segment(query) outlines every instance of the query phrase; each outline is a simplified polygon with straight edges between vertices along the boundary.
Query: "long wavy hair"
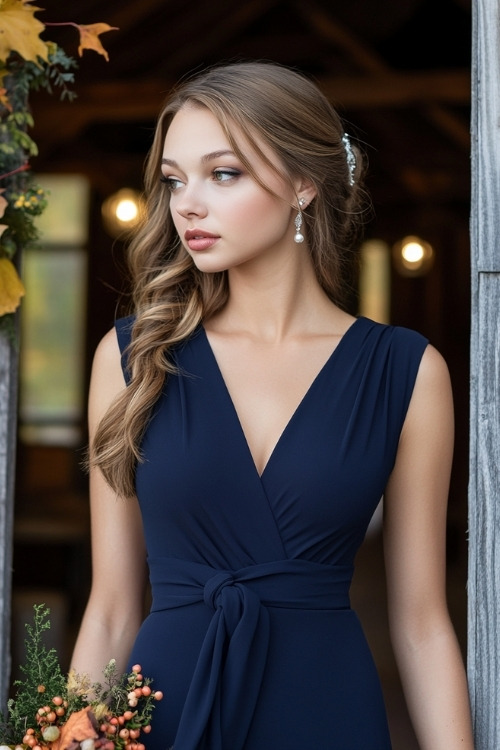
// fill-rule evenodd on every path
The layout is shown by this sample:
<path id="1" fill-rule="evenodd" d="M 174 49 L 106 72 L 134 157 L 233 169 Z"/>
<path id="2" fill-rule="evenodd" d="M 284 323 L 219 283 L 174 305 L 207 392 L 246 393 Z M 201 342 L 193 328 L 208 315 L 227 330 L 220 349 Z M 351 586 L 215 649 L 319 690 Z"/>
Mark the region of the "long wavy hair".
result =
<path id="1" fill-rule="evenodd" d="M 89 464 L 100 468 L 109 485 L 123 497 L 134 495 L 136 466 L 141 459 L 141 441 L 154 405 L 159 397 L 167 376 L 176 372 L 168 351 L 191 334 L 201 323 L 223 308 L 229 296 L 227 272 L 207 274 L 199 271 L 182 245 L 173 225 L 169 209 L 170 193 L 160 181 L 160 166 L 166 132 L 175 114 L 187 104 L 207 108 L 218 120 L 232 148 L 250 174 L 263 188 L 268 189 L 245 156 L 234 133 L 243 133 L 258 155 L 286 181 L 300 176 L 309 179 L 318 192 L 303 215 L 307 244 L 318 281 L 332 301 L 343 307 L 344 271 L 352 259 L 355 240 L 364 215 L 365 195 L 361 185 L 363 168 L 361 152 L 353 145 L 356 161 L 353 185 L 342 137 L 345 129 L 338 114 L 316 85 L 302 74 L 274 63 L 244 62 L 215 67 L 183 83 L 173 90 L 160 114 L 145 171 L 146 210 L 144 218 L 129 246 L 129 265 L 133 282 L 133 312 L 135 316 L 127 357 L 130 382 L 104 415 L 89 450 Z M 256 144 L 255 137 L 272 149 L 285 170 L 282 174 Z"/>

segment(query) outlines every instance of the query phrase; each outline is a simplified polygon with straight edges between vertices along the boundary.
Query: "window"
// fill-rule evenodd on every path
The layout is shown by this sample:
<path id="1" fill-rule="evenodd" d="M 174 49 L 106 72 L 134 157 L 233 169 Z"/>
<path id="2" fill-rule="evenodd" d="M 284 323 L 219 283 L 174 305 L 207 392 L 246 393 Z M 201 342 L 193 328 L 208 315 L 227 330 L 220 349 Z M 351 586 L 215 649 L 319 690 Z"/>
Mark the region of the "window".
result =
<path id="1" fill-rule="evenodd" d="M 20 438 L 27 443 L 69 445 L 79 443 L 83 408 L 83 392 L 87 275 L 87 256 L 89 187 L 87 178 L 79 175 L 38 175 L 37 181 L 49 194 L 48 208 L 38 220 L 41 237 L 40 247 L 25 250 L 23 258 L 23 276 L 26 292 L 22 305 L 21 326 L 20 394 Z"/>

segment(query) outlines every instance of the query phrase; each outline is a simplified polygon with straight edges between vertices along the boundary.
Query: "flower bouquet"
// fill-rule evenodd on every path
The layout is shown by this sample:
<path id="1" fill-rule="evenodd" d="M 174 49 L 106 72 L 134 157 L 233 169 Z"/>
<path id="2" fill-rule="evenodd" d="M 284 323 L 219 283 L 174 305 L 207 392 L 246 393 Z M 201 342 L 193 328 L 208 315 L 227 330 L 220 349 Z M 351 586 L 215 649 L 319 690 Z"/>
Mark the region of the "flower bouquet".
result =
<path id="1" fill-rule="evenodd" d="M 160 691 L 152 691 L 151 680 L 142 676 L 140 665 L 135 665 L 129 674 L 118 674 L 114 659 L 103 669 L 103 683 L 92 683 L 87 675 L 78 675 L 72 671 L 65 678 L 60 667 L 56 650 L 46 648 L 43 643 L 43 632 L 50 628 L 49 611 L 44 605 L 34 605 L 34 625 L 26 625 L 26 664 L 20 667 L 25 679 L 15 681 L 16 694 L 7 703 L 7 715 L 0 714 L 0 750 L 140 750 L 146 750 L 142 740 L 151 728 L 151 720 L 155 702 L 163 697 Z"/>

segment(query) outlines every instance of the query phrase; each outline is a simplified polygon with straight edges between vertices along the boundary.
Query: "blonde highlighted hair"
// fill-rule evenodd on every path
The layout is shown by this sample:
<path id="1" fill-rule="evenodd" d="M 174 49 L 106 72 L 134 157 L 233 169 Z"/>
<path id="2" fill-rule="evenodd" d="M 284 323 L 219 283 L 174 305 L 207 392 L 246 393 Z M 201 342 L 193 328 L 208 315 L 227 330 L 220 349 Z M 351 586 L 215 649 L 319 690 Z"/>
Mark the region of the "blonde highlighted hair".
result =
<path id="1" fill-rule="evenodd" d="M 167 376 L 176 371 L 169 357 L 169 349 L 193 333 L 196 328 L 225 305 L 229 292 L 226 272 L 204 274 L 197 270 L 176 234 L 169 211 L 170 192 L 160 181 L 160 167 L 165 136 L 172 118 L 185 105 L 207 108 L 218 120 L 232 148 L 254 179 L 267 189 L 245 155 L 235 133 L 241 134 L 267 164 L 277 170 L 254 141 L 255 136 L 273 150 L 286 172 L 279 175 L 290 182 L 297 177 L 308 178 L 318 191 L 304 214 L 304 226 L 312 262 L 319 282 L 334 303 L 342 305 L 344 270 L 350 263 L 353 245 L 363 218 L 364 192 L 361 187 L 362 159 L 358 149 L 353 147 L 356 160 L 355 173 L 351 176 L 342 137 L 345 133 L 341 119 L 318 87 L 302 74 L 273 63 L 246 62 L 215 67 L 185 82 L 172 92 L 160 114 L 152 147 L 146 163 L 145 178 L 146 214 L 129 247 L 129 265 L 133 282 L 134 320 L 131 343 L 127 351 L 130 383 L 111 406 L 99 425 L 89 451 L 89 464 L 100 468 L 111 487 L 122 496 L 132 496 L 135 490 L 135 469 L 141 458 L 141 441 L 153 406 L 159 397 Z"/>

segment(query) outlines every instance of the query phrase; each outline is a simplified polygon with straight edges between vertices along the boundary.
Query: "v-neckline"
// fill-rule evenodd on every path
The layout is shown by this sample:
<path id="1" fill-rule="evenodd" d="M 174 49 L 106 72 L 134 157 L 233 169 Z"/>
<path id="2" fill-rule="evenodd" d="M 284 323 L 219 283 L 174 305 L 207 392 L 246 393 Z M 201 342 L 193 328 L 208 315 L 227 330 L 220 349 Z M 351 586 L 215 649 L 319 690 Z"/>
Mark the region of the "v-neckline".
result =
<path id="1" fill-rule="evenodd" d="M 337 359 L 339 350 L 343 348 L 345 340 L 349 337 L 358 324 L 364 318 L 360 316 L 355 319 L 344 333 L 312 380 L 291 414 L 273 447 L 261 472 L 257 466 L 237 410 L 227 385 L 204 326 L 200 326 L 201 332 L 211 360 L 228 402 L 234 419 L 238 427 L 238 431 L 241 436 L 254 471 L 259 480 L 263 479 L 285 436 L 289 431 L 296 420 L 296 416 L 302 409 L 304 404 L 309 400 L 310 396 L 316 385 L 333 361 Z"/>

